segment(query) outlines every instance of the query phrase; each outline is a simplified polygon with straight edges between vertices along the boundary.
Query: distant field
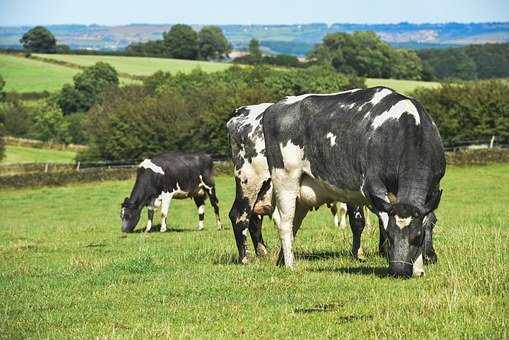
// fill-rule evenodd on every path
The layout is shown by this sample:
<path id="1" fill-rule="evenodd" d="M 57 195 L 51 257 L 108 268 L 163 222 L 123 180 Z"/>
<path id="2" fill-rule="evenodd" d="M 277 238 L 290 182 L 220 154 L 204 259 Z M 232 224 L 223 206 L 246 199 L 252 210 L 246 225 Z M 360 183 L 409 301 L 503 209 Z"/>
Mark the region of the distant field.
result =
<path id="1" fill-rule="evenodd" d="M 74 162 L 74 158 L 76 153 L 72 151 L 66 151 L 34 148 L 10 145 L 7 145 L 5 154 L 6 156 L 1 162 L 1 164 L 22 163 L 41 163 L 45 162 L 54 163 L 70 163 Z"/>
<path id="2" fill-rule="evenodd" d="M 6 91 L 30 92 L 51 91 L 49 92 L 60 90 L 64 84 L 72 82 L 72 78 L 79 70 L 75 69 L 20 57 L 0 54 L 0 74 L 6 82 Z"/>
<path id="3" fill-rule="evenodd" d="M 152 74 L 159 70 L 171 72 L 189 72 L 198 67 L 207 72 L 212 72 L 227 69 L 232 64 L 189 60 L 185 60 L 162 58 L 136 57 L 106 56 L 70 55 L 46 54 L 35 54 L 36 56 L 64 61 L 84 66 L 90 66 L 99 61 L 107 62 L 117 69 L 117 71 L 134 75 L 140 75 L 144 76 Z"/>
<path id="4" fill-rule="evenodd" d="M 418 87 L 422 87 L 431 88 L 440 86 L 440 83 L 436 82 L 419 81 L 409 80 L 386 79 L 370 78 L 366 78 L 366 84 L 368 87 L 379 86 L 385 86 L 406 94 L 410 93 Z"/>
<path id="5" fill-rule="evenodd" d="M 81 70 L 72 67 L 57 65 L 51 63 L 19 57 L 4 55 L 0 55 L 0 73 L 6 81 L 6 91 L 30 92 L 47 91 L 51 92 L 60 90 L 63 84 L 72 82 L 72 77 Z M 107 56 L 68 55 L 48 54 L 34 54 L 35 56 L 62 61 L 82 66 L 90 66 L 99 61 L 103 61 L 109 63 L 121 73 L 142 76 L 150 75 L 159 70 L 171 72 L 189 72 L 196 68 L 200 68 L 204 71 L 211 72 L 227 69 L 232 64 L 225 63 L 159 58 Z M 389 87 L 404 93 L 410 93 L 417 87 L 437 87 L 440 83 L 432 82 L 386 79 L 367 78 L 366 83 L 368 87 L 381 85 Z M 121 83 L 127 83 L 134 81 L 122 78 Z"/>

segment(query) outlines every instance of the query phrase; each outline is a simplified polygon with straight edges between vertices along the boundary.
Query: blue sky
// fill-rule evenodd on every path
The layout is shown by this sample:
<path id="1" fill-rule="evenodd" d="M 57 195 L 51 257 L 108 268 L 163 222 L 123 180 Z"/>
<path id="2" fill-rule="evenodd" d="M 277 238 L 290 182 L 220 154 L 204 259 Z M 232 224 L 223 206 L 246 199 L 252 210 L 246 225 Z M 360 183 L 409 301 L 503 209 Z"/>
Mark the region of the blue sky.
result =
<path id="1" fill-rule="evenodd" d="M 283 24 L 321 22 L 332 23 L 336 22 L 363 23 L 395 23 L 405 21 L 416 23 L 429 22 L 464 22 L 509 21 L 509 0 L 357 0 L 351 1 L 335 0 L 256 0 L 252 1 L 204 0 L 89 0 L 85 1 L 75 0 L 0 0 L 0 26 L 11 25 L 60 24 L 69 23 L 114 25 L 133 23 L 176 23 L 199 24 Z"/>

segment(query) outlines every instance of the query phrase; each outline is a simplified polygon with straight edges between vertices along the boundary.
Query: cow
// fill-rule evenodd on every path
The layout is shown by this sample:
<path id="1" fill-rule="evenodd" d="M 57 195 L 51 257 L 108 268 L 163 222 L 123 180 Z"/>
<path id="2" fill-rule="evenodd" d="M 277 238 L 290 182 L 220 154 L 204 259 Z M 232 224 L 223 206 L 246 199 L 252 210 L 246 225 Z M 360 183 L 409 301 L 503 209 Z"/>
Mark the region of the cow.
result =
<path id="1" fill-rule="evenodd" d="M 234 112 L 234 116 L 228 121 L 227 126 L 235 170 L 234 174 L 236 185 L 236 196 L 229 214 L 233 229 L 241 263 L 248 263 L 246 239 L 248 229 L 257 255 L 262 257 L 268 253 L 262 235 L 261 228 L 263 216 L 272 214 L 272 186 L 265 151 L 265 143 L 261 123 L 264 111 L 273 103 L 263 103 L 261 104 L 241 107 Z M 360 242 L 359 222 L 364 218 L 363 212 L 352 206 L 348 211 L 351 223 L 352 230 L 359 238 L 359 242 L 354 238 L 354 247 L 353 254 L 363 260 L 363 254 Z M 339 211 L 335 201 L 328 205 L 333 215 L 335 225 L 343 230 L 346 226 L 347 204 L 339 203 Z"/>
<path id="2" fill-rule="evenodd" d="M 432 227 L 436 220 L 434 211 L 438 206 L 441 198 L 440 181 L 445 173 L 445 156 L 440 134 L 434 122 L 419 102 L 384 86 L 365 89 L 356 89 L 333 94 L 321 95 L 308 94 L 288 97 L 272 105 L 265 110 L 262 124 L 267 158 L 274 194 L 275 209 L 273 217 L 276 221 L 281 242 L 281 249 L 278 264 L 293 268 L 294 260 L 292 246 L 293 240 L 309 208 L 332 202 L 340 201 L 356 205 L 367 205 L 379 217 L 382 236 L 380 246 L 385 244 L 389 265 L 389 274 L 398 277 L 421 276 L 425 273 L 423 255 L 436 259 L 432 241 Z"/>
<path id="3" fill-rule="evenodd" d="M 147 233 L 151 230 L 153 217 L 155 208 L 161 208 L 161 232 L 165 232 L 167 228 L 166 219 L 172 198 L 178 199 L 193 198 L 198 210 L 199 223 L 198 230 L 204 229 L 204 223 L 205 201 L 208 196 L 215 213 L 218 229 L 223 229 L 219 214 L 218 199 L 216 195 L 215 186 L 213 178 L 213 161 L 209 155 L 202 153 L 194 153 L 188 154 L 177 152 L 166 152 L 149 159 L 144 160 L 138 165 L 136 180 L 129 198 L 126 197 L 121 206 L 122 232 L 131 232 L 136 226 L 140 218 L 142 207 L 148 206 L 148 220 L 146 228 Z"/>

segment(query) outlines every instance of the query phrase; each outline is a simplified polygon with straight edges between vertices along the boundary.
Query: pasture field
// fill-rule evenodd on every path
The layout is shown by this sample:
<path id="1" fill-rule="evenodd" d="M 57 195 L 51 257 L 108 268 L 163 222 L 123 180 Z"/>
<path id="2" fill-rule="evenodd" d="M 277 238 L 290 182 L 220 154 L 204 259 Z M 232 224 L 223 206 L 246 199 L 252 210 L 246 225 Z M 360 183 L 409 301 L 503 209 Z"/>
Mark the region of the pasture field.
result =
<path id="1" fill-rule="evenodd" d="M 65 83 L 71 83 L 74 75 L 81 70 L 77 69 L 51 64 L 40 61 L 17 56 L 0 54 L 0 74 L 6 82 L 5 91 L 32 92 L 36 92 L 47 91 L 51 92 L 60 90 Z"/>
<path id="2" fill-rule="evenodd" d="M 231 64 L 214 62 L 161 58 L 139 57 L 109 56 L 73 55 L 43 54 L 33 54 L 36 56 L 63 61 L 84 66 L 91 66 L 100 61 L 106 62 L 113 66 L 117 71 L 133 75 L 146 76 L 150 75 L 160 70 L 173 73 L 180 72 L 189 72 L 198 67 L 207 72 L 221 71 L 231 66 Z"/>
<path id="3" fill-rule="evenodd" d="M 350 257 L 351 233 L 334 229 L 329 212 L 324 208 L 309 215 L 296 238 L 297 267 L 292 271 L 274 266 L 278 245 L 275 229 L 269 219 L 264 222 L 265 238 L 271 254 L 264 258 L 254 258 L 246 267 L 236 263 L 237 252 L 227 214 L 234 196 L 233 177 L 221 176 L 216 180 L 223 221 L 228 229 L 216 231 L 212 210 L 207 204 L 205 231 L 197 232 L 197 214 L 192 200 L 173 201 L 169 215 L 169 233 L 134 233 L 126 235 L 120 232 L 119 204 L 132 188 L 133 181 L 106 182 L 59 187 L 6 190 L 0 191 L 0 338 L 58 338 L 127 337 L 218 338 L 244 337 L 253 338 L 394 338 L 507 338 L 509 322 L 509 164 L 475 167 L 450 167 L 443 182 L 444 194 L 437 213 L 439 221 L 435 229 L 435 244 L 439 263 L 427 267 L 425 278 L 403 280 L 386 277 L 386 261 L 376 255 L 378 232 L 376 227 L 365 230 L 363 239 L 368 261 L 358 262 Z M 146 222 L 145 212 L 138 228 Z"/>
<path id="4" fill-rule="evenodd" d="M 76 155 L 74 151 L 37 148 L 28 147 L 12 145 L 6 145 L 5 158 L 0 163 L 1 164 L 24 163 L 73 163 Z"/>
<path id="5" fill-rule="evenodd" d="M 380 86 L 384 86 L 388 87 L 405 94 L 409 94 L 417 88 L 419 87 L 432 88 L 440 86 L 440 83 L 436 82 L 425 81 L 409 80 L 388 79 L 374 78 L 366 78 L 366 85 L 369 87 Z"/>

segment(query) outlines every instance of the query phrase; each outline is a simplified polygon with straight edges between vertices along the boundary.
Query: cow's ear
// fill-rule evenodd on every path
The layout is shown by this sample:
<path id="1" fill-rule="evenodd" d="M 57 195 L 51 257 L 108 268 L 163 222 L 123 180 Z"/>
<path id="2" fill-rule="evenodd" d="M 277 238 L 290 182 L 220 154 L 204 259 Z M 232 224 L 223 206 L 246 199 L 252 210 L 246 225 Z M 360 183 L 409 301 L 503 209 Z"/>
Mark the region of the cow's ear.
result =
<path id="1" fill-rule="evenodd" d="M 392 204 L 391 202 L 387 202 L 388 195 L 382 198 L 378 196 L 372 195 L 371 198 L 372 203 L 376 210 L 380 211 L 381 212 L 390 212 L 392 208 Z"/>
<path id="2" fill-rule="evenodd" d="M 424 207 L 421 210 L 420 208 L 422 216 L 425 216 L 431 212 L 437 209 L 441 199 L 442 191 L 443 190 L 434 190 L 430 196 Z"/>

